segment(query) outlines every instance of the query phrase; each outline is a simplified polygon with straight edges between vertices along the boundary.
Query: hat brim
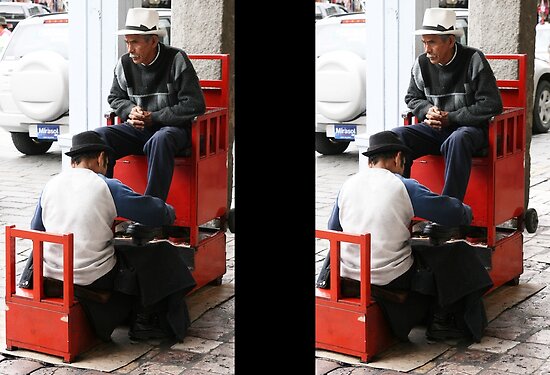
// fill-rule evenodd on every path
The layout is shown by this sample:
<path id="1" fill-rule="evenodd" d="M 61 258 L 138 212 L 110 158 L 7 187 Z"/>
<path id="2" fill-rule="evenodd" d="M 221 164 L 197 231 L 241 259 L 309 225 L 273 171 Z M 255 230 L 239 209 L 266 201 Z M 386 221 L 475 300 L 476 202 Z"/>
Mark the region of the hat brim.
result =
<path id="1" fill-rule="evenodd" d="M 417 35 L 454 35 L 457 37 L 461 37 L 465 34 L 464 33 L 462 29 L 451 30 L 445 31 L 439 31 L 424 29 L 418 29 L 420 30 L 416 30 L 414 34 Z"/>
<path id="2" fill-rule="evenodd" d="M 400 145 L 392 144 L 390 145 L 382 145 L 373 147 L 362 153 L 363 155 L 368 157 L 377 154 L 394 151 L 401 151 L 407 153 L 412 153 L 412 150 L 406 146 L 404 145 Z"/>
<path id="3" fill-rule="evenodd" d="M 114 153 L 114 151 L 110 146 L 93 144 L 94 145 L 83 145 L 76 148 L 67 152 L 64 154 L 70 157 L 71 157 L 85 153 L 91 152 L 94 151 L 105 151 L 109 153 Z"/>
<path id="4" fill-rule="evenodd" d="M 162 29 L 156 30 L 147 31 L 143 31 L 127 29 L 122 29 L 117 32 L 117 35 L 159 35 L 157 36 L 162 37 L 166 36 L 166 30 Z"/>

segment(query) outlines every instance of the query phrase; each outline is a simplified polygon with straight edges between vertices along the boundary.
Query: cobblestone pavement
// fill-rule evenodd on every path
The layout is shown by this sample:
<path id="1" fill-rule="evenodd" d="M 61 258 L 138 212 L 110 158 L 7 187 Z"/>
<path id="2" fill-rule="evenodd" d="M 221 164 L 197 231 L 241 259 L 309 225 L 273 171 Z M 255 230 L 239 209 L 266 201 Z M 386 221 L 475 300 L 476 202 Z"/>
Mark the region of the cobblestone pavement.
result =
<path id="1" fill-rule="evenodd" d="M 134 375 L 151 374 L 188 375 L 221 374 L 233 374 L 235 357 L 234 326 L 234 296 L 225 302 L 207 311 L 192 323 L 187 336 L 195 339 L 199 345 L 184 350 L 168 343 L 157 343 L 152 350 L 128 365 L 112 372 L 114 374 L 130 374 Z M 13 224 L 22 228 L 28 228 L 39 195 L 45 183 L 61 170 L 61 152 L 56 143 L 46 155 L 27 156 L 18 152 L 12 144 L 9 133 L 0 130 L 0 231 L 0 305 L 5 306 L 5 226 Z M 56 366 L 33 360 L 0 354 L 0 375 L 23 375 L 27 374 L 40 375 L 92 375 L 106 373 L 101 371 L 85 370 L 67 366 Z M 234 234 L 227 230 L 227 271 L 221 283 L 234 283 Z M 0 327 L 5 327 L 2 321 Z"/>
<path id="2" fill-rule="evenodd" d="M 476 350 L 457 345 L 427 364 L 410 372 L 416 374 L 438 375 L 443 374 L 493 375 L 502 374 L 550 374 L 550 288 L 545 288 L 521 303 L 505 311 L 490 323 L 486 331 L 486 337 L 495 338 L 499 345 L 491 351 Z M 539 218 L 538 230 L 532 234 L 524 232 L 524 271 L 520 278 L 520 283 L 537 283 L 546 285 L 550 279 L 550 215 L 550 134 L 539 134 L 532 137 L 529 207 L 535 208 Z M 358 171 L 359 152 L 353 142 L 344 154 L 333 156 L 316 155 L 316 228 L 324 230 L 339 187 L 348 176 Z M 317 375 L 331 374 L 329 375 L 397 374 L 397 371 L 381 370 L 363 366 L 345 364 L 320 358 L 316 358 Z M 316 272 L 320 270 L 325 250 L 316 249 Z"/>

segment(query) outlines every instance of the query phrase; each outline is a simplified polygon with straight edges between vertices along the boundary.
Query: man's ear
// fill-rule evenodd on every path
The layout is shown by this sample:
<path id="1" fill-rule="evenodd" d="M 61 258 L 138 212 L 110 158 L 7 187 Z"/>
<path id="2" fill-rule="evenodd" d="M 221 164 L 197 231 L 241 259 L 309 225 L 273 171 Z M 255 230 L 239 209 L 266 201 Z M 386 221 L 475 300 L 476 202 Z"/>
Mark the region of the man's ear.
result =
<path id="1" fill-rule="evenodd" d="M 395 159 L 396 166 L 405 168 L 405 156 L 403 152 L 399 150 L 396 156 L 396 161 Z"/>
<path id="2" fill-rule="evenodd" d="M 101 167 L 106 166 L 107 162 L 107 156 L 105 151 L 101 151 L 99 155 L 98 156 L 98 165 L 103 166 Z M 103 160 L 103 164 L 102 165 L 101 160 Z"/>

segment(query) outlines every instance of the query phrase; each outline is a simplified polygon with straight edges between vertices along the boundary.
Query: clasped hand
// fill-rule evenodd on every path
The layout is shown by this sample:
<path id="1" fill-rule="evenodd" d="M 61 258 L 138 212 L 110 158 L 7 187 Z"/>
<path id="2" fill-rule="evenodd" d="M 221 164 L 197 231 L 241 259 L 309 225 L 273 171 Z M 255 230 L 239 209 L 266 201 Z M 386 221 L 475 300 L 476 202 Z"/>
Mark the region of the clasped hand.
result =
<path id="1" fill-rule="evenodd" d="M 140 106 L 136 106 L 132 108 L 129 117 L 128 123 L 129 123 L 136 128 L 142 130 L 146 127 L 152 126 L 151 112 L 143 110 Z"/>
<path id="2" fill-rule="evenodd" d="M 432 106 L 428 111 L 426 115 L 426 120 L 425 118 L 424 123 L 430 126 L 435 129 L 439 130 L 444 127 L 448 126 L 448 112 L 439 110 L 438 106 Z"/>

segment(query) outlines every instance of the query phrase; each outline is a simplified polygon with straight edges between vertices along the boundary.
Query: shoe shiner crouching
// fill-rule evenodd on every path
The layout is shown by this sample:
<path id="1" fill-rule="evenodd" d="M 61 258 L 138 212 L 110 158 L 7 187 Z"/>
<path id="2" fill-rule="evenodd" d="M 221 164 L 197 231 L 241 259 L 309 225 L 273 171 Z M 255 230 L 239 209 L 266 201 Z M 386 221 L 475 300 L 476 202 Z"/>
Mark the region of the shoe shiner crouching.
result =
<path id="1" fill-rule="evenodd" d="M 413 217 L 420 217 L 450 226 L 467 225 L 472 221 L 471 208 L 456 198 L 435 194 L 415 180 L 402 177 L 406 154 L 410 151 L 392 131 L 383 131 L 370 137 L 368 150 L 362 154 L 368 157 L 368 167 L 352 176 L 342 185 L 328 223 L 328 229 L 354 234 L 371 233 L 371 278 L 372 294 L 379 304 L 393 332 L 400 340 L 407 341 L 411 329 L 418 325 L 428 325 L 427 336 L 432 339 L 469 338 L 479 341 L 487 324 L 486 314 L 481 296 L 492 286 L 491 278 L 476 254 L 475 248 L 463 241 L 450 242 L 435 246 L 426 241 L 419 245 L 412 244 L 410 227 Z M 360 278 L 359 248 L 356 244 L 342 243 L 341 252 L 341 281 L 342 293 L 347 296 L 359 296 Z M 329 258 L 328 254 L 317 281 L 317 287 L 328 288 Z"/>
<path id="2" fill-rule="evenodd" d="M 173 207 L 156 197 L 138 194 L 118 180 L 105 177 L 107 165 L 107 153 L 112 152 L 95 131 L 86 131 L 73 136 L 71 150 L 65 154 L 71 157 L 71 168 L 64 170 L 47 182 L 42 192 L 31 222 L 31 229 L 56 233 L 74 233 L 74 274 L 75 294 L 82 306 L 97 336 L 104 341 L 109 341 L 112 333 L 117 326 L 130 323 L 130 337 L 138 339 L 173 337 L 182 340 L 189 325 L 189 318 L 184 297 L 196 284 L 180 253 L 167 242 L 162 242 L 148 246 L 115 246 L 112 228 L 115 218 L 122 217 L 152 226 L 168 225 L 174 222 L 175 215 Z M 44 287 L 46 294 L 53 297 L 62 293 L 63 265 L 61 245 L 45 243 L 43 257 Z M 32 288 L 32 255 L 28 260 L 19 283 L 21 288 Z"/>

